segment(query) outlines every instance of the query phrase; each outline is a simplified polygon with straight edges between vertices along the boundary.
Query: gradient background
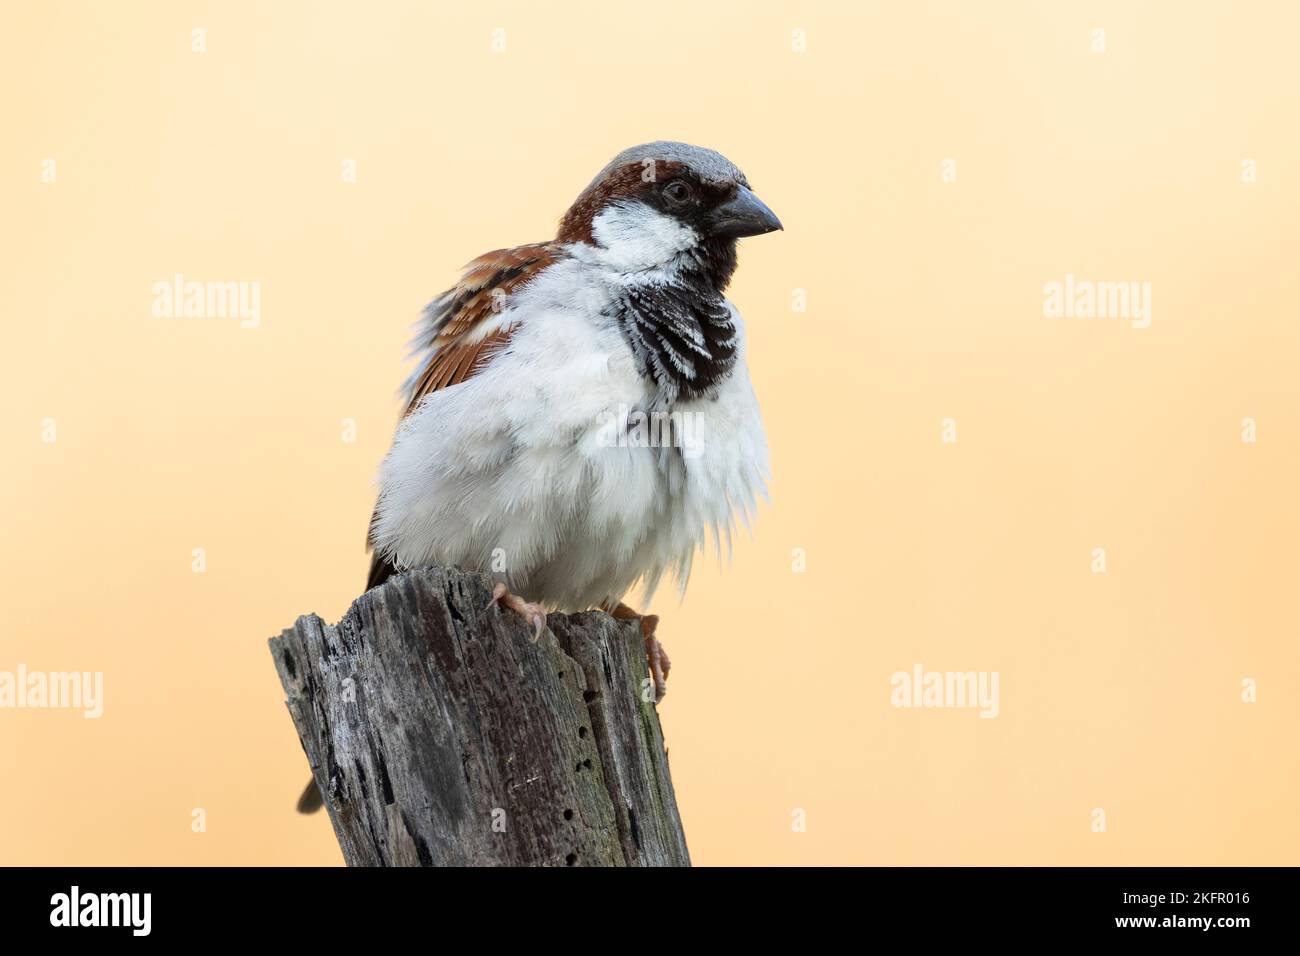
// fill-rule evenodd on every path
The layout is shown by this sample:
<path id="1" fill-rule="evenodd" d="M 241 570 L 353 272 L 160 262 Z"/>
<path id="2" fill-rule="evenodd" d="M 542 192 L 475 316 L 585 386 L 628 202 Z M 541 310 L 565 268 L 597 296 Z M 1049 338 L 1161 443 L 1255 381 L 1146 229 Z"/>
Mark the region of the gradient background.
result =
<path id="1" fill-rule="evenodd" d="M 675 667 L 662 715 L 691 853 L 698 864 L 1276 864 L 1300 862 L 1299 668 L 1300 282 L 1297 278 L 1300 148 L 1300 11 L 1291 3 L 598 3 L 51 3 L 5 6 L 2 25 L 0 449 L 1 670 L 103 670 L 105 715 L 0 709 L 0 863 L 339 864 L 327 817 L 297 817 L 292 804 L 308 774 L 264 640 L 306 611 L 336 620 L 363 586 L 374 477 L 397 417 L 405 342 L 420 307 L 482 251 L 546 238 L 577 191 L 621 147 L 664 136 L 716 147 L 740 164 L 787 231 L 745 242 L 731 295 L 749 321 L 750 363 L 773 449 L 772 499 L 727 570 L 701 561 L 684 604 L 665 592 L 654 603 Z M 891 708 L 889 677 L 913 667 L 1001 672 L 1001 716 Z M 1043 318 L 1043 285 L 1065 277 L 1152 282 L 1153 323 Z M 261 282 L 263 323 L 153 317 L 151 285 L 178 272 L 197 280 Z M 1107 549 L 1108 573 L 1091 572 L 1092 548 Z M 941 419 L 956 419 L 958 442 L 940 442 Z M 191 52 L 191 29 L 206 28 L 208 52 Z M 1241 442 L 1242 418 L 1258 421 L 1258 442 Z M 1258 681 L 1258 703 L 1242 703 L 1244 677 Z M 1108 832 L 1091 832 L 1092 808 L 1107 811 Z M 57 183 L 40 182 L 43 159 L 57 160 Z M 191 833 L 191 809 L 206 810 L 207 832 Z M 41 442 L 42 419 L 57 420 L 57 442 Z M 191 549 L 202 547 L 208 571 L 191 572 Z"/>

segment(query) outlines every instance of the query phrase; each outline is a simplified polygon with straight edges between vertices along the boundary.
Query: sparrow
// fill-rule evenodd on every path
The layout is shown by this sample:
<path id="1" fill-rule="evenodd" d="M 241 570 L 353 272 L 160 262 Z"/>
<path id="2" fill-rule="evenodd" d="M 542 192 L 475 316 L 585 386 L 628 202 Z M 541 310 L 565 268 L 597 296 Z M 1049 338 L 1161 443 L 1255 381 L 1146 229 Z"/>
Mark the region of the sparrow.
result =
<path id="1" fill-rule="evenodd" d="M 755 195 L 741 169 L 716 151 L 679 142 L 657 141 L 625 149 L 603 168 L 563 214 L 554 240 L 488 252 L 468 264 L 460 281 L 425 307 L 412 345 L 417 366 L 403 387 L 404 414 L 380 470 L 378 499 L 367 536 L 373 555 L 367 590 L 400 571 L 435 564 L 480 571 L 495 581 L 492 605 L 524 616 L 536 640 L 544 631 L 546 610 L 604 609 L 616 618 L 639 620 L 656 701 L 663 698 L 671 663 L 655 633 L 659 617 L 631 610 L 622 600 L 639 581 L 647 603 L 667 574 L 684 594 L 695 553 L 711 539 L 721 558 L 738 519 L 748 528 L 768 480 L 768 450 L 760 413 L 745 361 L 745 329 L 736 307 L 723 295 L 737 267 L 737 240 L 783 229 L 776 215 Z"/>

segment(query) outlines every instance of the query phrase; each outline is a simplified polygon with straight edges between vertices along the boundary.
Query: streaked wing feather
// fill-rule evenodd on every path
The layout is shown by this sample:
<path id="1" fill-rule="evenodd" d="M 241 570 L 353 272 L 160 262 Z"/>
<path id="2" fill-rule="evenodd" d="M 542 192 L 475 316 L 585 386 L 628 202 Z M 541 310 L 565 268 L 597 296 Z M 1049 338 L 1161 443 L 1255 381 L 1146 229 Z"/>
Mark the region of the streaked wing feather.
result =
<path id="1" fill-rule="evenodd" d="M 485 368 L 496 354 L 508 345 L 514 325 L 488 329 L 487 324 L 502 308 L 497 304 L 521 288 L 561 256 L 556 243 L 538 243 L 490 252 L 473 260 L 456 286 L 434 299 L 424 310 L 412 343 L 412 354 L 421 360 L 402 388 L 406 406 L 403 417 L 415 410 L 429 394 L 467 381 Z M 376 516 L 372 515 L 366 543 L 369 550 Z"/>

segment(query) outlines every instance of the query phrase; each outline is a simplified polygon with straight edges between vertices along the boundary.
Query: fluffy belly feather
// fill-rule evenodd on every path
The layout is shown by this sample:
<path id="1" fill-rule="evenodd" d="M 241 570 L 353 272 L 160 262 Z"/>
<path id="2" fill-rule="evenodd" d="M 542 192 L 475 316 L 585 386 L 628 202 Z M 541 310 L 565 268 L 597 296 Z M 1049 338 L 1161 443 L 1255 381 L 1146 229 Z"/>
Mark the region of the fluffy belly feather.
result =
<path id="1" fill-rule="evenodd" d="M 582 315 L 554 309 L 529 321 L 491 366 L 464 383 L 433 393 L 405 420 L 384 463 L 373 542 L 399 568 L 445 563 L 486 572 L 526 599 L 569 611 L 621 599 L 641 578 L 650 593 L 667 572 L 684 588 L 695 550 L 710 536 L 729 544 L 736 508 L 745 522 L 766 480 L 767 452 L 757 405 L 743 361 L 715 398 L 678 404 L 671 418 L 638 419 L 651 397 L 617 329 L 596 327 Z"/>

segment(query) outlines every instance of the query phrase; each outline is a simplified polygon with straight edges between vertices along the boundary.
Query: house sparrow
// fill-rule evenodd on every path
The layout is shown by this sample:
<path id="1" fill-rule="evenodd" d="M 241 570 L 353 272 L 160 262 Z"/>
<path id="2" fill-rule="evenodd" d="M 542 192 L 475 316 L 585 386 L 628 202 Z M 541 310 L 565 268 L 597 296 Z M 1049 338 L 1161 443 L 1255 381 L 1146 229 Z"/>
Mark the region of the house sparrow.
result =
<path id="1" fill-rule="evenodd" d="M 620 619 L 639 619 L 657 700 L 664 695 L 670 662 L 655 634 L 658 617 L 636 613 L 621 600 L 641 580 L 647 602 L 667 571 L 684 591 L 695 550 L 711 535 L 720 554 L 724 537 L 729 545 L 736 509 L 747 526 L 768 472 L 766 438 L 745 362 L 745 333 L 739 314 L 723 294 L 737 265 L 737 239 L 783 228 L 774 213 L 752 192 L 742 171 L 716 151 L 664 140 L 623 150 L 597 175 L 563 216 L 555 240 L 487 253 L 470 263 L 460 283 L 426 306 L 414 344 L 419 364 L 403 390 L 407 409 L 381 470 L 379 498 L 368 535 L 374 554 L 368 588 L 400 570 L 440 563 L 480 571 L 496 579 L 493 603 L 522 615 L 540 637 L 547 608 L 570 611 L 601 607 Z"/>

